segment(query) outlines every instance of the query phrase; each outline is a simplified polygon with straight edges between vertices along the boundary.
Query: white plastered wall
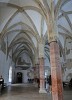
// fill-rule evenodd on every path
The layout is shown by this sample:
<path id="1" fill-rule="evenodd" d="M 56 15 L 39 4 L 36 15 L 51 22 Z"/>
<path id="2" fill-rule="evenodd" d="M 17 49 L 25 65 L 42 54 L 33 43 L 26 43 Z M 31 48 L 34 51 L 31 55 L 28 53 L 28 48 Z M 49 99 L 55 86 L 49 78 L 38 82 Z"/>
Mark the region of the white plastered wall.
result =
<path id="1" fill-rule="evenodd" d="M 0 75 L 2 75 L 4 79 L 4 82 L 8 84 L 9 72 L 10 62 L 10 58 L 8 56 L 8 60 L 6 60 L 6 56 L 0 49 Z"/>

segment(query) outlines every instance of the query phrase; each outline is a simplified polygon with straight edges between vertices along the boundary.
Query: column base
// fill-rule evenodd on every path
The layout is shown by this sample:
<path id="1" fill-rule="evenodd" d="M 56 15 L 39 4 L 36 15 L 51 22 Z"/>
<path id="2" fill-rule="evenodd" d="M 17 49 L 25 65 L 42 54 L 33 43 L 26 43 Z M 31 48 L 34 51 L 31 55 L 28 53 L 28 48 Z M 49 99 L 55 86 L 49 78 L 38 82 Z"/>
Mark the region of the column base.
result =
<path id="1" fill-rule="evenodd" d="M 45 89 L 41 89 L 40 88 L 39 93 L 47 93 Z"/>

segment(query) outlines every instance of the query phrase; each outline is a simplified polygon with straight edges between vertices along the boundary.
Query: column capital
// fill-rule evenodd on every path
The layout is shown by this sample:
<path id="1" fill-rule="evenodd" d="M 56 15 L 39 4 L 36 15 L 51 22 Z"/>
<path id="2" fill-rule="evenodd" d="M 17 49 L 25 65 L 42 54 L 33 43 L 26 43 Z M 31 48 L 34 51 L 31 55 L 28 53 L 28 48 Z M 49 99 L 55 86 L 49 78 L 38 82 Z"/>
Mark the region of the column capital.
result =
<path id="1" fill-rule="evenodd" d="M 57 42 L 58 40 L 58 36 L 57 38 L 56 34 L 52 34 L 51 36 L 50 34 L 48 41 L 49 39 L 49 43 L 53 42 Z"/>
<path id="2" fill-rule="evenodd" d="M 50 41 L 49 44 L 53 42 L 56 42 L 57 44 L 57 40 L 53 41 Z"/>

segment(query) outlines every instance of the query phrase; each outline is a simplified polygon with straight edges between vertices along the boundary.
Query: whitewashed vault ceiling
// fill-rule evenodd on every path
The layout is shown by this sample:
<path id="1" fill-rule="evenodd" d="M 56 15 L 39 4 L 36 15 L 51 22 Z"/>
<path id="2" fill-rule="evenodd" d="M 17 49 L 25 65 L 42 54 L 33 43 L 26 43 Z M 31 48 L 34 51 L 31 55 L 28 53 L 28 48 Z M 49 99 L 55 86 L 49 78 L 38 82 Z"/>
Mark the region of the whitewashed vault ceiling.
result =
<path id="1" fill-rule="evenodd" d="M 8 54 L 12 52 L 13 52 L 13 59 L 15 59 L 23 53 L 25 52 L 29 55 L 33 62 L 34 57 L 37 52 L 38 48 L 38 43 L 42 35 L 44 37 L 46 44 L 47 42 L 47 32 L 48 28 L 46 18 L 47 15 L 46 15 L 50 10 L 50 2 L 53 1 L 54 3 L 55 16 L 57 13 L 58 15 L 58 19 L 57 21 L 59 37 L 61 47 L 64 48 L 65 42 L 64 44 L 65 37 L 71 37 L 72 39 L 72 0 L 0 0 L 0 39 L 5 42 L 6 45 L 7 43 L 8 50 Z M 48 51 L 47 47 L 44 48 L 46 48 L 45 50 L 46 52 Z M 48 56 L 49 56 L 48 53 L 45 54 Z"/>

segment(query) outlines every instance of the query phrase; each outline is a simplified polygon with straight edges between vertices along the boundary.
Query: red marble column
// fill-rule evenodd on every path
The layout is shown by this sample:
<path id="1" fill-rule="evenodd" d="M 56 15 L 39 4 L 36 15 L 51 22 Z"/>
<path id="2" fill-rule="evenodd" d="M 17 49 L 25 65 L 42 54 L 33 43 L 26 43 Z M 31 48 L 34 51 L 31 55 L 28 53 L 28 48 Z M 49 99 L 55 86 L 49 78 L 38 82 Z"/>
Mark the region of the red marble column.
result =
<path id="1" fill-rule="evenodd" d="M 44 58 L 42 57 L 43 58 L 39 58 L 39 65 L 40 77 L 40 88 L 39 93 L 46 93 L 45 88 L 45 84 L 44 71 Z"/>
<path id="2" fill-rule="evenodd" d="M 52 85 L 52 97 L 53 99 L 51 100 L 63 100 L 63 92 L 62 79 L 62 74 L 61 70 L 60 57 L 59 50 L 59 46 L 57 42 L 51 42 L 50 45 L 50 59 L 51 67 L 51 71 Z"/>

